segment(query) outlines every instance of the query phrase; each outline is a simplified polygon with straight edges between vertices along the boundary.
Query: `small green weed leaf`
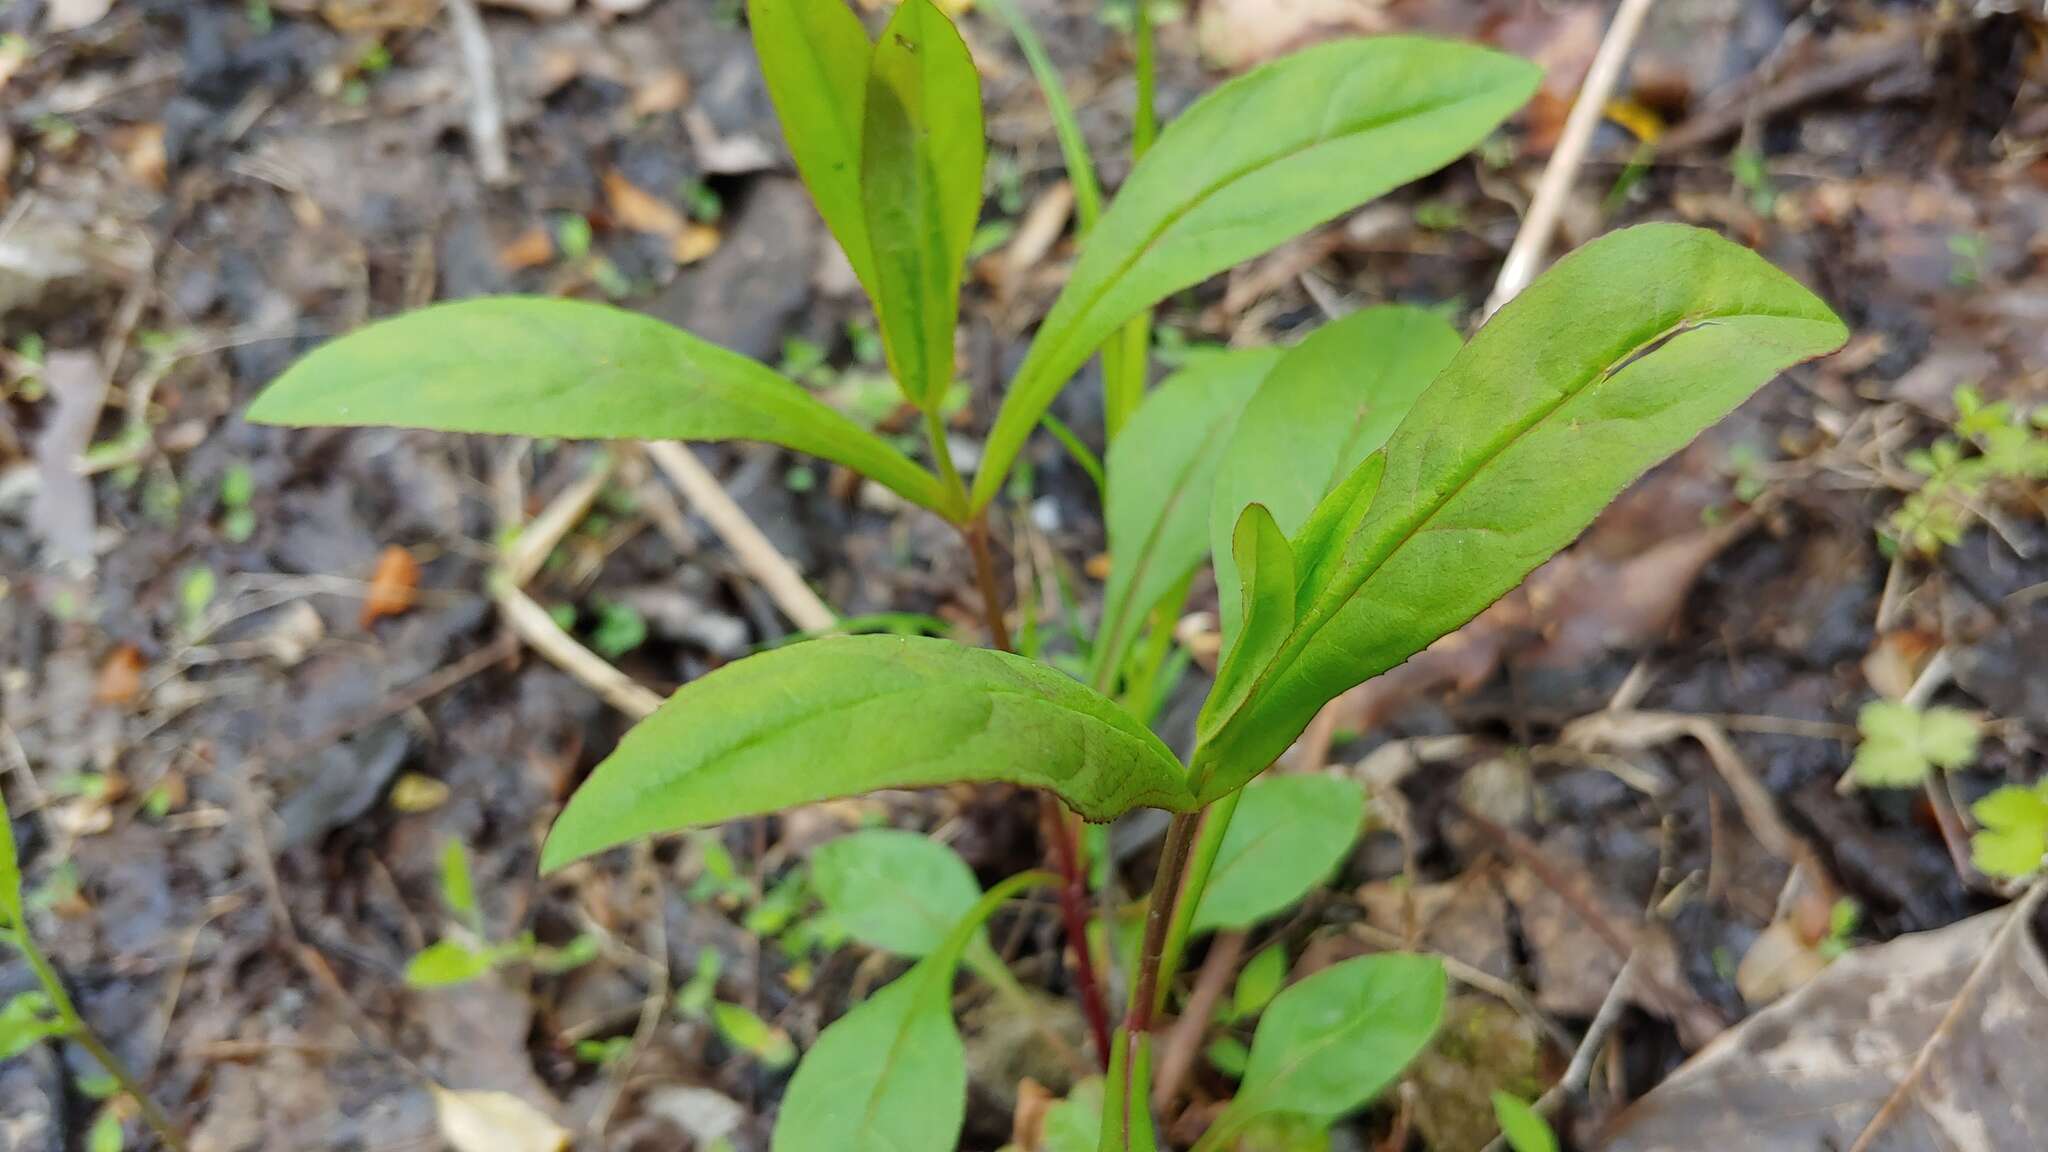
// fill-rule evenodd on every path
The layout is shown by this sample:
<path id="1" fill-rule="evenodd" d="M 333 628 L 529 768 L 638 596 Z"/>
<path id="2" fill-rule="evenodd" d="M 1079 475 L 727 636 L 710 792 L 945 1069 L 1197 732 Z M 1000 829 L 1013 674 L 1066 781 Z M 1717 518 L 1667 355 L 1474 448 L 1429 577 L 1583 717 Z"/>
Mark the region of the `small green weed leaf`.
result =
<path id="1" fill-rule="evenodd" d="M 967 47 L 950 21 L 930 0 L 906 0 L 897 9 L 875 47 L 869 70 L 861 144 L 861 189 L 875 265 L 875 300 L 891 368 L 914 404 L 935 412 L 952 380 L 961 277 L 980 211 L 985 148 L 978 76 Z"/>
<path id="2" fill-rule="evenodd" d="M 641 837 L 758 815 L 793 806 L 885 788 L 910 788 L 962 781 L 1006 781 L 1050 789 L 1090 820 L 1108 819 L 1140 805 L 1184 809 L 1190 801 L 1181 767 L 1157 737 L 1110 701 L 1052 669 L 1024 658 L 928 638 L 870 635 L 823 638 L 750 656 L 690 683 L 629 734 L 569 801 L 542 851 L 544 871 Z"/>
<path id="3" fill-rule="evenodd" d="M 872 47 L 859 19 L 843 0 L 747 0 L 748 21 L 765 82 L 797 170 L 827 224 L 871 298 L 876 295 L 874 269 L 860 184 L 862 121 Z"/>
<path id="4" fill-rule="evenodd" d="M 1921 710 L 1904 703 L 1880 700 L 1867 703 L 1858 714 L 1858 729 L 1862 738 L 1850 767 L 1850 777 L 1856 784 L 1872 787 L 1916 787 L 1935 769 L 1954 770 L 1967 766 L 1975 757 L 1980 732 L 1976 720 L 1958 709 L 1935 707 Z"/>
<path id="5" fill-rule="evenodd" d="M 1101 1077 L 1090 1077 L 1073 1086 L 1065 1098 L 1054 1104 L 1047 1110 L 1042 1127 L 1039 1147 L 1042 1152 L 1097 1152 L 1103 1107 L 1104 1085 Z"/>
<path id="6" fill-rule="evenodd" d="M 451 838 L 446 844 L 442 855 L 440 873 L 441 892 L 444 903 L 450 913 L 466 923 L 473 924 L 478 914 L 471 869 L 467 852 L 459 839 Z"/>
<path id="7" fill-rule="evenodd" d="M 695 966 L 689 978 L 676 992 L 672 1002 L 679 1014 L 692 1019 L 699 1019 L 706 1015 L 715 999 L 717 983 L 722 970 L 723 959 L 716 949 L 707 945 L 699 950 Z"/>
<path id="8" fill-rule="evenodd" d="M 1504 1139 L 1512 1152 L 1557 1152 L 1558 1144 L 1555 1136 L 1547 1122 L 1530 1104 L 1508 1093 L 1496 1091 L 1491 1096 L 1493 1107 Z"/>
<path id="9" fill-rule="evenodd" d="M 741 1005 L 715 1001 L 711 1006 L 711 1017 L 721 1036 L 733 1047 L 747 1053 L 766 1069 L 775 1070 L 786 1068 L 796 1061 L 797 1051 L 787 1032 L 772 1025 Z"/>
<path id="10" fill-rule="evenodd" d="M 935 952 L 981 896 L 980 886 L 964 861 L 950 849 L 925 836 L 897 829 L 869 829 L 842 836 L 819 847 L 811 856 L 812 882 L 827 910 L 856 939 L 870 947 L 918 959 Z"/>
<path id="11" fill-rule="evenodd" d="M 928 508 L 944 510 L 947 496 L 935 478 L 897 450 L 765 366 L 646 316 L 597 303 L 503 295 L 439 304 L 369 325 L 312 351 L 270 386 L 248 410 L 252 422 L 296 426 L 392 426 L 572 439 L 764 440 L 846 465 Z"/>
<path id="12" fill-rule="evenodd" d="M 1283 987 L 1289 964 L 1285 944 L 1275 943 L 1258 953 L 1242 970 L 1234 988 L 1231 1008 L 1233 1019 L 1242 1020 L 1255 1016 L 1267 1006 Z"/>
<path id="13" fill-rule="evenodd" d="M 25 928 L 23 909 L 23 884 L 17 848 L 13 833 L 11 815 L 6 806 L 4 796 L 0 796 L 0 929 Z"/>
<path id="14" fill-rule="evenodd" d="M 120 1110 L 111 1105 L 100 1107 L 87 1135 L 86 1146 L 87 1152 L 121 1152 L 125 1145 L 125 1135 Z"/>
<path id="15" fill-rule="evenodd" d="M 17 994 L 0 1007 L 0 1061 L 9 1060 L 46 1039 L 64 1036 L 68 1030 L 46 994 L 38 989 Z"/>
<path id="16" fill-rule="evenodd" d="M 1094 659 L 1114 669 L 1139 635 L 1146 615 L 1172 587 L 1196 569 L 1209 550 L 1209 500 L 1218 464 L 1240 413 L 1282 356 L 1278 350 L 1258 347 L 1204 357 L 1169 378 L 1149 394 L 1108 450 L 1107 475 L 1111 478 L 1104 512 L 1112 561 Z M 1094 682 L 1104 683 L 1100 666 Z"/>
<path id="17" fill-rule="evenodd" d="M 1239 619 L 1243 642 L 1224 658 L 1209 698 L 1218 708 L 1231 709 L 1251 690 L 1253 677 L 1279 649 L 1291 631 L 1296 616 L 1297 574 L 1294 555 L 1280 527 L 1263 504 L 1247 504 L 1238 518 L 1229 548 L 1235 572 L 1241 573 Z"/>
<path id="18" fill-rule="evenodd" d="M 2012 879 L 2029 878 L 2048 864 L 2048 779 L 2031 787 L 2009 786 L 1998 789 L 1977 801 L 1970 810 L 1981 828 L 1972 838 L 1973 861 L 1978 869 L 1989 875 Z"/>
<path id="19" fill-rule="evenodd" d="M 1213 541 L 1225 659 L 1238 633 L 1237 565 L 1229 555 L 1229 539 L 1242 509 L 1251 503 L 1263 503 L 1285 536 L 1300 532 L 1321 500 L 1385 442 L 1430 382 L 1451 361 L 1464 341 L 1439 313 L 1408 306 L 1382 306 L 1362 310 L 1325 325 L 1285 354 L 1237 419 L 1216 476 L 1208 529 Z"/>
<path id="20" fill-rule="evenodd" d="M 1327 968 L 1281 992 L 1262 1015 L 1239 1091 L 1203 1146 L 1228 1147 L 1215 1131 L 1229 1133 L 1260 1117 L 1282 1112 L 1330 1120 L 1367 1104 L 1395 1079 L 1433 1037 L 1441 1016 L 1445 992 L 1445 970 L 1436 958 L 1403 954 L 1384 954 L 1356 958 Z"/>
<path id="21" fill-rule="evenodd" d="M 1613 233 L 1566 257 L 1495 315 L 1429 386 L 1387 443 L 1384 470 L 1364 514 L 1319 508 L 1310 525 L 1320 531 L 1356 524 L 1324 547 L 1337 558 L 1305 557 L 1300 622 L 1240 708 L 1205 710 L 1193 769 L 1198 795 L 1212 801 L 1264 769 L 1334 695 L 1393 667 L 1476 615 L 1577 535 L 1622 488 L 1726 414 L 1780 371 L 1841 346 L 1847 329 L 1815 296 L 1752 252 L 1701 229 L 1653 223 Z"/>
<path id="22" fill-rule="evenodd" d="M 1249 1049 L 1239 1038 L 1229 1035 L 1220 1035 L 1213 1040 L 1205 1047 L 1204 1054 L 1212 1067 L 1227 1077 L 1234 1079 L 1242 1079 L 1249 1060 Z"/>
<path id="23" fill-rule="evenodd" d="M 448 938 L 434 943 L 412 958 L 405 968 L 404 979 L 408 985 L 417 989 L 432 989 L 456 986 L 478 979 L 493 969 L 496 959 L 489 951 L 472 947 L 456 939 Z"/>
<path id="24" fill-rule="evenodd" d="M 963 953 L 981 936 L 986 919 L 1022 889 L 1057 882 L 1045 873 L 1023 873 L 994 886 L 950 929 L 943 944 L 906 973 L 824 1030 L 789 1083 L 771 1141 L 772 1152 L 808 1152 L 828 1148 L 859 1152 L 949 1152 L 956 1147 L 965 1113 L 966 1073 L 963 1047 L 951 1014 L 951 991 Z"/>
<path id="25" fill-rule="evenodd" d="M 1072 374 L 1128 320 L 1168 297 L 1448 163 L 1478 143 L 1534 92 L 1541 71 L 1527 61 L 1466 44 L 1408 36 L 1333 42 L 1304 50 L 1221 85 L 1168 125 L 1105 212 L 1014 380 L 991 434 L 973 494 L 977 508 L 993 497 L 1038 418 Z"/>
<path id="26" fill-rule="evenodd" d="M 1218 850 L 1211 877 L 1192 922 L 1192 932 L 1247 928 L 1289 907 L 1330 876 L 1356 840 L 1363 820 L 1365 800 L 1362 788 L 1349 778 L 1315 774 L 1265 777 L 1248 785 Z"/>

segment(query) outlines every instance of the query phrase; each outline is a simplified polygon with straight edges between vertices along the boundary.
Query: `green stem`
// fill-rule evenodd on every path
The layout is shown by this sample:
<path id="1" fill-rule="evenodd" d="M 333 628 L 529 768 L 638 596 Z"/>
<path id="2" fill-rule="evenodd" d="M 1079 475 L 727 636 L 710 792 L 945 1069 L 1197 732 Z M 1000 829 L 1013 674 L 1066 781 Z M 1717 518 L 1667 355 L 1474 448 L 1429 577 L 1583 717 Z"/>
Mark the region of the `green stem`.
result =
<path id="1" fill-rule="evenodd" d="M 969 505 L 967 489 L 953 462 L 947 441 L 942 415 L 935 404 L 923 410 L 925 430 L 935 466 L 953 507 L 964 509 Z"/>
<path id="2" fill-rule="evenodd" d="M 24 923 L 14 935 L 13 942 L 27 961 L 57 1013 L 67 1038 L 83 1047 L 108 1075 L 112 1076 L 126 1094 L 136 1101 L 143 1118 L 165 1147 L 173 1152 L 185 1152 L 186 1146 L 177 1125 L 147 1092 L 136 1075 L 111 1051 L 78 1012 L 59 976 L 35 943 Z"/>
<path id="3" fill-rule="evenodd" d="M 1159 999 L 1154 1008 L 1163 1007 L 1165 995 L 1179 969 L 1191 935 L 1193 922 L 1226 832 L 1242 794 L 1241 789 L 1221 798 L 1207 809 L 1191 850 L 1186 879 L 1173 912 L 1162 952 L 1160 967 Z"/>
<path id="4" fill-rule="evenodd" d="M 1149 0 L 1134 0 L 1134 69 L 1137 88 L 1132 147 L 1134 162 L 1143 158 L 1156 138 L 1157 127 L 1156 106 L 1156 66 Z"/>

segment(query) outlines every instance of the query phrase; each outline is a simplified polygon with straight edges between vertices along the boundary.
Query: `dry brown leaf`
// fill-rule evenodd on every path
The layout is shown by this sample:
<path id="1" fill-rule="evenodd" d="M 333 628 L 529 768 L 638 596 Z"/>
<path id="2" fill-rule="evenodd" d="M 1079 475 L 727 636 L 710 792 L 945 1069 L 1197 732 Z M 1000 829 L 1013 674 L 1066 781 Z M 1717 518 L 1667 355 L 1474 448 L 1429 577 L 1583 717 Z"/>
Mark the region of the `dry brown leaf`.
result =
<path id="1" fill-rule="evenodd" d="M 114 147 L 121 157 L 124 169 L 138 182 L 151 189 L 163 190 L 167 179 L 167 158 L 163 123 L 150 123 L 127 126 L 113 135 Z"/>
<path id="2" fill-rule="evenodd" d="M 1197 23 L 1197 37 L 1202 54 L 1215 65 L 1232 70 L 1243 69 L 1322 40 L 1344 35 L 1363 35 L 1392 29 L 1382 0 L 1210 0 L 1203 4 Z"/>
<path id="3" fill-rule="evenodd" d="M 723 234 L 716 226 L 692 223 L 687 225 L 676 235 L 672 245 L 672 257 L 678 265 L 687 265 L 703 260 L 715 252 L 723 242 Z"/>
<path id="4" fill-rule="evenodd" d="M 1902 699 L 1943 642 L 1938 634 L 1916 629 L 1904 629 L 1881 634 L 1862 662 L 1862 671 L 1870 687 L 1889 700 Z"/>
<path id="5" fill-rule="evenodd" d="M 418 563 L 405 548 L 394 545 L 385 548 L 380 555 L 365 597 L 360 617 L 360 625 L 366 629 L 383 617 L 403 614 L 414 605 L 420 572 Z"/>
<path id="6" fill-rule="evenodd" d="M 690 102 L 691 87 L 688 75 L 680 70 L 662 70 L 640 81 L 633 90 L 630 105 L 631 112 L 637 116 L 653 116 L 677 110 Z"/>
<path id="7" fill-rule="evenodd" d="M 614 222 L 627 230 L 665 237 L 676 237 L 683 233 L 687 222 L 679 210 L 667 202 L 635 185 L 616 169 L 606 169 L 602 179 L 609 211 Z"/>
<path id="8" fill-rule="evenodd" d="M 572 1134 L 530 1103 L 508 1093 L 483 1091 L 454 1091 L 432 1087 L 441 1133 L 456 1152 L 563 1152 L 571 1146 Z"/>
<path id="9" fill-rule="evenodd" d="M 1745 1002 L 1754 1006 L 1769 1004 L 1809 983 L 1828 967 L 1829 959 L 1806 940 L 1789 920 L 1778 920 L 1768 925 L 1751 944 L 1737 968 L 1735 983 Z"/>
<path id="10" fill-rule="evenodd" d="M 2048 888 L 2037 886 L 2022 902 L 1942 928 L 1851 951 L 1800 990 L 1725 1033 L 1620 1117 L 1601 1146 L 1607 1152 L 1667 1152 L 1724 1146 L 1754 1152 L 1810 1152 L 1821 1147 L 1861 1152 L 1999 1152 L 2042 1147 L 2048 1118 L 2048 961 L 2032 929 Z"/>
<path id="11" fill-rule="evenodd" d="M 94 698 L 97 703 L 112 705 L 126 705 L 136 701 L 142 686 L 142 673 L 146 665 L 141 652 L 134 645 L 122 645 L 111 652 L 100 667 L 96 683 Z"/>
<path id="12" fill-rule="evenodd" d="M 556 257 L 553 236 L 543 227 L 536 225 L 523 232 L 512 241 L 499 249 L 497 256 L 500 267 L 510 273 L 546 265 Z"/>
<path id="13" fill-rule="evenodd" d="M 320 7 L 320 13 L 330 26 L 344 33 L 371 33 L 421 28 L 434 19 L 441 6 L 440 0 L 324 0 Z"/>
<path id="14" fill-rule="evenodd" d="M 574 8 L 576 0 L 481 0 L 483 6 L 511 10 L 539 18 L 556 18 L 568 15 Z"/>

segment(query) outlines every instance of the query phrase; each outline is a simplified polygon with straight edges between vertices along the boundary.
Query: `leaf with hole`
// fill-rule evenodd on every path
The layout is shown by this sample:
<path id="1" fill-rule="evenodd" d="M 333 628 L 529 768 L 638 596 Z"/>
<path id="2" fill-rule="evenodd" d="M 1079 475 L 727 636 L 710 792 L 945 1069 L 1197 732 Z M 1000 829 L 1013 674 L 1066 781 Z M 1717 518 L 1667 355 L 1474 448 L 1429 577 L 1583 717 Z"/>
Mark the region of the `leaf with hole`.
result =
<path id="1" fill-rule="evenodd" d="M 861 193 L 861 132 L 872 47 L 859 19 L 843 0 L 747 0 L 748 22 L 765 83 L 798 173 L 861 283 L 872 298 L 876 292 L 865 205 Z"/>
<path id="2" fill-rule="evenodd" d="M 1467 44 L 1411 37 L 1383 37 L 1328 43 L 1290 55 L 1217 87 L 1170 124 L 1134 170 L 1089 237 L 1084 251 L 1021 365 L 992 430 L 973 491 L 978 508 L 995 496 L 1025 440 L 1064 383 L 1128 320 L 1177 293 L 1399 186 L 1444 166 L 1481 141 L 1534 92 L 1541 71 L 1526 61 Z"/>
<path id="3" fill-rule="evenodd" d="M 1355 958 L 1324 969 L 1281 992 L 1262 1014 L 1238 1094 L 1197 1147 L 1201 1152 L 1228 1147 L 1228 1137 L 1259 1117 L 1284 1113 L 1331 1120 L 1365 1105 L 1396 1079 L 1433 1037 L 1441 1016 L 1445 993 L 1445 970 L 1436 958 L 1404 954 L 1384 954 Z"/>
<path id="4" fill-rule="evenodd" d="M 954 26 L 930 0 L 904 0 L 876 43 L 869 67 L 861 142 L 861 190 L 874 262 L 875 301 L 890 365 L 912 402 L 934 413 L 952 382 L 961 279 L 980 211 L 985 150 L 978 75 L 967 47 Z"/>
<path id="5" fill-rule="evenodd" d="M 746 657 L 686 685 L 628 735 L 573 796 L 548 837 L 541 860 L 544 871 L 644 836 L 761 815 L 797 805 L 887 788 L 911 788 L 965 781 L 1003 781 L 1048 789 L 1090 820 L 1106 820 L 1141 805 L 1183 810 L 1190 802 L 1181 766 L 1155 735 L 1113 703 L 1058 672 L 1022 657 L 927 638 L 869 635 L 823 638 Z"/>
<path id="6" fill-rule="evenodd" d="M 1231 351 L 1201 358 L 1154 389 L 1110 447 L 1106 463 L 1110 482 L 1104 511 L 1112 561 L 1094 655 L 1098 665 L 1092 681 L 1102 684 L 1138 637 L 1145 617 L 1167 592 L 1195 570 L 1209 550 L 1209 500 L 1218 464 L 1240 413 L 1282 356 L 1278 350 L 1261 348 Z"/>
<path id="7" fill-rule="evenodd" d="M 1427 386 L 1458 352 L 1463 338 L 1440 314 L 1410 306 L 1380 306 L 1359 311 L 1327 324 L 1286 353 L 1236 419 L 1215 478 L 1209 518 L 1226 660 L 1236 638 L 1240 619 L 1237 566 L 1229 554 L 1231 534 L 1244 506 L 1263 503 L 1285 537 L 1301 531 L 1319 502 L 1385 442 Z"/>
<path id="8" fill-rule="evenodd" d="M 314 350 L 272 384 L 247 411 L 251 422 L 295 426 L 391 426 L 571 439 L 763 440 L 843 464 L 925 507 L 944 511 L 949 501 L 936 478 L 898 451 L 771 369 L 652 318 L 597 303 L 502 295 L 438 304 L 366 326 Z"/>
<path id="9" fill-rule="evenodd" d="M 1213 869 L 1190 928 L 1196 933 L 1220 929 L 1245 929 L 1288 908 L 1331 875 L 1356 841 L 1362 826 L 1365 802 L 1362 787 L 1348 778 L 1315 774 L 1270 776 L 1248 784 L 1219 847 Z"/>
<path id="10" fill-rule="evenodd" d="M 1363 514 L 1311 517 L 1351 525 L 1324 538 L 1320 557 L 1297 549 L 1297 564 L 1312 580 L 1302 588 L 1298 623 L 1280 650 L 1256 673 L 1253 690 L 1229 709 L 1205 708 L 1193 770 L 1199 797 L 1212 801 L 1264 769 L 1334 695 L 1397 665 L 1481 611 L 1579 533 L 1622 488 L 1726 414 L 1783 369 L 1839 348 L 1847 332 L 1824 304 L 1753 252 L 1697 228 L 1655 223 L 1613 233 L 1568 256 L 1497 313 L 1431 384 L 1387 443 L 1382 474 Z"/>

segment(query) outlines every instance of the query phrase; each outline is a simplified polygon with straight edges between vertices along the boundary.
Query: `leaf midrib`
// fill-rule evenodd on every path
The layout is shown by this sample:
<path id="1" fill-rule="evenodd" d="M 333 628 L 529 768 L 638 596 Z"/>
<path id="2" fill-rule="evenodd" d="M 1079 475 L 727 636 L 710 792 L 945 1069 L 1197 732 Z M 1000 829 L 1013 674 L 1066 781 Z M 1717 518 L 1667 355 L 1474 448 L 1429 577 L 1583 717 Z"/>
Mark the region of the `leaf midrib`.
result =
<path id="1" fill-rule="evenodd" d="M 1685 332 L 1722 321 L 1750 319 L 1778 319 L 1817 322 L 1813 316 L 1768 311 L 1728 310 L 1683 317 L 1647 337 L 1632 342 L 1626 351 L 1572 384 L 1500 439 L 1439 497 L 1427 503 L 1410 522 L 1400 527 L 1378 557 L 1362 562 L 1357 578 L 1325 589 L 1275 657 L 1261 671 L 1232 714 L 1215 728 L 1219 735 L 1234 724 L 1272 681 L 1292 666 L 1324 626 L 1398 554 L 1426 531 L 1430 523 L 1457 499 L 1470 484 L 1528 436 L 1591 387 L 1614 376 L 1640 358 L 1644 350 L 1666 345 Z M 1375 501 L 1385 493 L 1383 487 L 1375 492 Z"/>

